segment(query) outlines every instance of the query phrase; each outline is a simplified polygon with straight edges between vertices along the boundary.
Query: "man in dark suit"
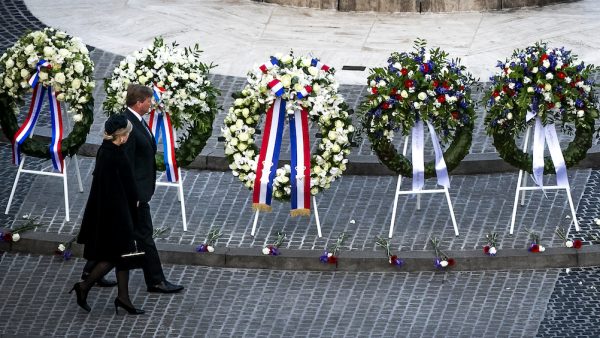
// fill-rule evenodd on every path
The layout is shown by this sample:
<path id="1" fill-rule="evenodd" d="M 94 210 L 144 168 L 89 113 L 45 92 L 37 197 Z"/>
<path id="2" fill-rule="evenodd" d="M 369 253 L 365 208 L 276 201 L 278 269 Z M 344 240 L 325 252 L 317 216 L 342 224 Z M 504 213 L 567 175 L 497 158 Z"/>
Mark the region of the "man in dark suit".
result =
<path id="1" fill-rule="evenodd" d="M 155 190 L 156 180 L 156 166 L 155 162 L 156 144 L 149 128 L 142 116 L 149 112 L 152 101 L 152 90 L 145 86 L 132 84 L 128 87 L 126 99 L 127 108 L 123 113 L 132 124 L 133 128 L 128 140 L 122 147 L 133 169 L 139 198 L 138 217 L 135 232 L 135 236 L 138 250 L 145 252 L 142 267 L 146 284 L 149 292 L 174 293 L 181 291 L 185 287 L 171 283 L 166 280 L 153 237 L 153 227 L 149 204 Z"/>

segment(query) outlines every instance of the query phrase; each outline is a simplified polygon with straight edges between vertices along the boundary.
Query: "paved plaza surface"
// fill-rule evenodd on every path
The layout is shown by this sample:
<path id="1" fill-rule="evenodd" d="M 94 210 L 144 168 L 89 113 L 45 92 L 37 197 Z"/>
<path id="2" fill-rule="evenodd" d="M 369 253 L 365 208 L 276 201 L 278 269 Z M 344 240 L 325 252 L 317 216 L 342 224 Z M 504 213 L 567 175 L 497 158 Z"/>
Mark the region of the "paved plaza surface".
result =
<path id="1" fill-rule="evenodd" d="M 168 280 L 187 287 L 181 295 L 159 295 L 146 293 L 141 271 L 133 272 L 130 287 L 134 304 L 147 310 L 147 316 L 114 315 L 111 304 L 117 290 L 102 289 L 91 292 L 92 314 L 83 313 L 76 305 L 73 296 L 66 293 L 78 279 L 84 260 L 75 257 L 67 262 L 56 256 L 5 252 L 0 254 L 0 337 L 25 336 L 271 336 L 275 337 L 350 336 L 470 337 L 477 336 L 522 337 L 599 337 L 598 317 L 600 313 L 598 268 L 588 268 L 506 271 L 440 272 L 324 272 L 236 269 L 197 266 L 165 265 Z M 123 19 L 142 2 L 81 1 L 67 11 L 67 1 L 57 1 L 53 9 L 40 1 L 3 0 L 0 4 L 0 54 L 26 31 L 51 25 L 81 37 L 89 46 L 96 66 L 95 121 L 86 143 L 99 145 L 104 116 L 100 108 L 103 100 L 102 81 L 125 54 L 150 42 L 153 35 L 165 34 L 168 39 L 186 42 L 203 23 L 212 29 L 222 13 L 236 13 L 238 18 L 254 12 L 266 31 L 279 29 L 282 12 L 294 23 L 307 14 L 320 26 L 306 25 L 304 30 L 327 31 L 328 23 L 340 15 L 339 26 L 357 36 L 361 35 L 347 27 L 354 21 L 363 25 L 369 21 L 381 39 L 395 37 L 391 28 L 398 21 L 405 31 L 394 46 L 408 48 L 412 39 L 428 31 L 421 25 L 429 21 L 454 25 L 470 15 L 464 26 L 477 25 L 470 20 L 520 27 L 519 39 L 498 45 L 486 32 L 453 36 L 453 40 L 470 36 L 475 47 L 456 48 L 478 73 L 483 71 L 486 54 L 505 58 L 518 42 L 531 43 L 543 38 L 572 48 L 587 62 L 600 64 L 591 32 L 596 28 L 600 6 L 592 0 L 519 11 L 459 14 L 397 15 L 341 13 L 303 9 L 288 9 L 246 1 L 168 2 L 150 1 L 139 18 Z M 288 238 L 281 248 L 307 250 L 317 256 L 344 231 L 350 236 L 341 251 L 376 251 L 375 236 L 387 236 L 397 176 L 344 176 L 317 198 L 324 237 L 318 237 L 314 218 L 289 218 L 289 205 L 275 203 L 273 213 L 261 214 L 256 237 L 249 236 L 253 218 L 250 194 L 230 172 L 183 170 L 188 229 L 185 233 L 174 189 L 158 188 L 151 205 L 155 227 L 169 228 L 158 242 L 179 245 L 201 244 L 212 226 L 224 233 L 217 247 L 260 249 L 273 240 L 276 231 L 284 231 Z M 421 210 L 416 212 L 416 198 L 400 198 L 392 246 L 395 252 L 432 250 L 427 241 L 430 236 L 440 237 L 445 248 L 455 250 L 480 250 L 489 231 L 499 232 L 501 249 L 527 247 L 527 228 L 539 232 L 544 245 L 557 248 L 562 243 L 554 231 L 558 225 L 567 228 L 572 238 L 581 238 L 588 246 L 600 232 L 593 219 L 600 216 L 600 171 L 588 168 L 568 170 L 581 231 L 574 235 L 565 194 L 553 192 L 528 194 L 524 206 L 520 207 L 514 236 L 507 235 L 517 178 L 516 172 L 474 175 L 452 175 L 450 191 L 461 236 L 454 236 L 446 201 L 442 196 L 423 196 Z M 36 216 L 43 225 L 37 233 L 76 235 L 89 189 L 94 158 L 78 156 L 85 192 L 77 192 L 73 162 L 68 163 L 71 221 L 66 223 L 61 182 L 54 178 L 23 175 L 8 216 L 0 213 L 0 228 L 23 224 L 22 215 Z M 275 46 L 296 47 L 278 44 L 286 32 L 271 40 L 261 35 L 238 65 L 225 57 L 219 61 L 226 67 L 216 69 L 210 80 L 222 91 L 220 102 L 225 112 L 232 103 L 231 94 L 244 86 L 244 71 L 263 60 Z M 366 66 L 378 66 L 392 50 L 386 47 L 374 52 L 370 47 L 376 34 L 368 35 L 363 47 L 354 49 L 341 43 L 321 51 L 340 65 L 363 61 Z M 111 36 L 115 22 L 149 20 L 148 11 L 164 22 L 165 13 L 178 22 L 189 20 L 190 7 L 202 16 L 188 29 L 178 29 L 176 23 L 159 33 L 157 24 L 140 36 L 129 26 L 130 34 Z M 11 148 L 7 143 L 0 144 L 0 211 L 6 207 L 16 169 L 10 162 Z M 341 73 L 341 91 L 351 107 L 356 108 L 365 90 L 363 78 Z M 217 38 L 230 35 L 244 25 L 229 17 L 220 33 L 203 47 L 211 59 L 224 49 Z M 482 154 L 496 152 L 483 129 L 483 110 L 481 106 L 471 153 Z M 214 122 L 214 132 L 202 154 L 222 154 L 223 144 L 217 140 L 224 115 L 222 111 Z M 555 17 L 571 25 L 543 35 L 526 23 L 548 20 Z M 369 143 L 363 139 L 352 153 L 373 157 Z M 39 169 L 50 163 L 27 157 L 27 167 Z M 49 122 L 42 119 L 35 133 L 47 135 Z M 106 5 L 113 14 L 96 17 Z M 345 47 L 349 47 L 346 60 L 339 57 Z M 297 47 L 302 51 L 307 42 L 302 39 Z M 56 8 L 69 14 L 59 16 Z M 91 29 L 81 29 L 89 21 Z"/>

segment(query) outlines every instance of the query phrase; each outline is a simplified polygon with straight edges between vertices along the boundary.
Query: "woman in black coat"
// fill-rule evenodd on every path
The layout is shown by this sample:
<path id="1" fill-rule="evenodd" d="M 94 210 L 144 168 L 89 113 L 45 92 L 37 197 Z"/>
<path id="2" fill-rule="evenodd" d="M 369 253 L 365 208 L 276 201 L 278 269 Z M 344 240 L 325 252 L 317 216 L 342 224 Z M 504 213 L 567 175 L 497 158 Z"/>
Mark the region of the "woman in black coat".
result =
<path id="1" fill-rule="evenodd" d="M 132 129 L 131 123 L 123 115 L 114 115 L 109 117 L 105 124 L 104 140 L 98 151 L 95 165 L 90 193 L 86 206 L 77 242 L 84 245 L 84 258 L 98 262 L 90 273 L 87 279 L 74 285 L 71 291 L 75 291 L 78 305 L 88 312 L 91 310 L 86 300 L 88 293 L 92 286 L 115 266 L 118 286 L 118 296 L 114 301 L 116 312 L 119 306 L 133 314 L 140 314 L 145 312 L 134 307 L 129 298 L 128 285 L 130 262 L 131 258 L 124 258 L 123 255 L 136 251 L 136 247 L 133 235 L 138 199 L 132 169 L 123 152 L 121 145 L 125 143 Z"/>

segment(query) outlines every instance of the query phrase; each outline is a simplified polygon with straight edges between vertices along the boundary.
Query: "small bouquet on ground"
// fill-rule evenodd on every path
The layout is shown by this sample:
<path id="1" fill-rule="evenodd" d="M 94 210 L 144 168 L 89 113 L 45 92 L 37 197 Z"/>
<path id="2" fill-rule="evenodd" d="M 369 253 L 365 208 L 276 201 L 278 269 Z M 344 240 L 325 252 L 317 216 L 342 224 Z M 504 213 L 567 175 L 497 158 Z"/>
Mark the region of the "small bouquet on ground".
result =
<path id="1" fill-rule="evenodd" d="M 214 252 L 215 242 L 216 244 L 217 239 L 221 237 L 222 234 L 220 233 L 218 229 L 214 228 L 213 228 L 209 231 L 206 242 L 197 246 L 196 251 L 200 253 L 208 252 L 210 253 Z"/>
<path id="2" fill-rule="evenodd" d="M 434 249 L 436 258 L 435 258 L 434 262 L 434 266 L 437 268 L 445 268 L 450 267 L 455 265 L 456 263 L 455 259 L 451 258 L 444 252 L 440 249 L 440 240 L 436 237 L 432 238 L 430 241 Z"/>
<path id="3" fill-rule="evenodd" d="M 20 240 L 20 234 L 25 232 L 29 230 L 33 230 L 42 224 L 37 222 L 37 217 L 31 218 L 28 214 L 21 216 L 28 221 L 24 224 L 16 228 L 11 231 L 3 232 L 0 231 L 0 241 L 11 242 L 16 242 Z"/>
<path id="4" fill-rule="evenodd" d="M 495 256 L 497 253 L 497 233 L 493 232 L 491 232 L 486 235 L 487 246 L 486 244 L 483 248 L 484 253 L 490 256 Z"/>
<path id="5" fill-rule="evenodd" d="M 262 250 L 263 255 L 270 255 L 275 256 L 280 255 L 279 247 L 280 247 L 286 237 L 286 234 L 279 231 L 276 233 L 277 237 L 277 238 L 273 244 L 265 246 Z"/>
<path id="6" fill-rule="evenodd" d="M 538 253 L 543 252 L 545 251 L 545 247 L 538 243 L 540 243 L 539 235 L 531 230 L 527 230 L 529 237 L 531 241 L 528 250 L 529 251 L 533 253 Z"/>
<path id="7" fill-rule="evenodd" d="M 323 254 L 320 258 L 320 262 L 324 263 L 335 264 L 337 267 L 338 259 L 337 255 L 340 249 L 340 248 L 347 236 L 345 232 L 342 232 L 338 237 L 331 249 L 326 249 Z"/>
<path id="8" fill-rule="evenodd" d="M 579 239 L 571 240 L 567 239 L 567 237 L 566 233 L 564 229 L 559 227 L 558 229 L 557 227 L 556 233 L 563 241 L 564 245 L 568 248 L 572 248 L 579 249 L 581 248 L 583 244 L 581 240 Z"/>
<path id="9" fill-rule="evenodd" d="M 376 236 L 376 243 L 379 247 L 380 246 L 386 250 L 386 252 L 388 259 L 389 264 L 395 266 L 401 267 L 404 265 L 404 261 L 397 256 L 398 255 L 392 255 L 389 241 L 386 239 Z"/>
<path id="10" fill-rule="evenodd" d="M 154 228 L 153 231 L 152 238 L 154 239 L 158 238 L 170 228 L 167 227 L 162 227 L 158 228 Z"/>
<path id="11" fill-rule="evenodd" d="M 72 257 L 72 245 L 76 240 L 78 236 L 77 234 L 74 236 L 68 241 L 64 243 L 60 243 L 57 248 L 55 252 L 56 255 L 61 256 L 65 261 L 68 260 Z"/>

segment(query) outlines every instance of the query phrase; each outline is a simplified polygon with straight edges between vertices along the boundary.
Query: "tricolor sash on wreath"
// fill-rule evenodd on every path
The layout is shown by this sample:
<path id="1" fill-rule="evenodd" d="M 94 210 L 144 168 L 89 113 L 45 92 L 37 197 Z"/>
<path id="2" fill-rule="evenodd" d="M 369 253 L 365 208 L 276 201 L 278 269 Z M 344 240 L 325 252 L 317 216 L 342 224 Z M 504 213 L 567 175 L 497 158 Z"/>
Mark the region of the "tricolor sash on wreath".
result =
<path id="1" fill-rule="evenodd" d="M 46 87 L 39 84 L 39 72 L 42 67 L 51 67 L 50 63 L 44 60 L 40 60 L 37 65 L 37 72 L 30 78 L 29 83 L 33 88 L 32 98 L 28 114 L 24 122 L 15 134 L 13 138 L 13 163 L 18 166 L 21 162 L 21 147 L 23 143 L 30 136 L 34 129 L 41 111 L 45 94 L 48 97 L 51 122 L 51 134 L 52 136 L 49 148 L 54 169 L 62 173 L 64 168 L 64 159 L 62 154 L 61 145 L 63 137 L 62 112 L 60 105 L 56 98 L 56 94 L 51 86 Z"/>
<path id="2" fill-rule="evenodd" d="M 277 98 L 268 110 L 267 114 L 263 139 L 259 155 L 253 193 L 253 209 L 263 211 L 272 211 L 271 205 L 273 190 L 273 184 L 276 174 L 286 113 L 286 101 L 280 98 L 283 89 L 279 80 L 275 80 L 268 85 Z M 291 216 L 310 215 L 310 148 L 308 124 L 308 112 L 305 108 L 297 111 L 289 117 L 291 145 Z"/>
<path id="3" fill-rule="evenodd" d="M 150 111 L 149 127 L 154 137 L 157 146 L 159 142 L 159 135 L 162 139 L 163 145 L 163 154 L 165 166 L 165 170 L 168 181 L 173 183 L 178 182 L 179 178 L 178 168 L 176 159 L 175 142 L 174 132 L 170 117 L 170 115 L 166 112 L 164 112 L 159 108 Z M 161 102 L 161 96 L 165 89 L 154 85 L 153 88 L 153 92 L 154 98 L 157 104 Z"/>

